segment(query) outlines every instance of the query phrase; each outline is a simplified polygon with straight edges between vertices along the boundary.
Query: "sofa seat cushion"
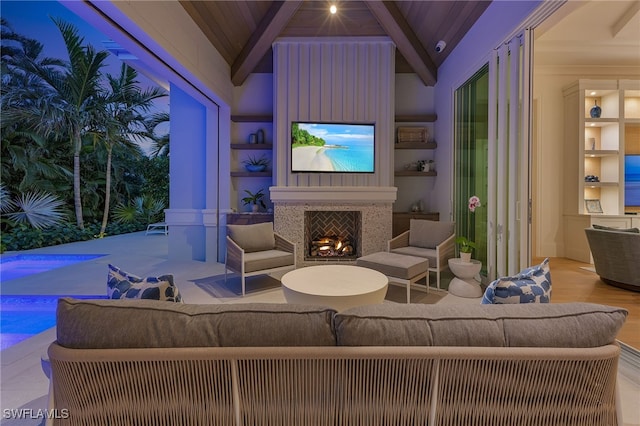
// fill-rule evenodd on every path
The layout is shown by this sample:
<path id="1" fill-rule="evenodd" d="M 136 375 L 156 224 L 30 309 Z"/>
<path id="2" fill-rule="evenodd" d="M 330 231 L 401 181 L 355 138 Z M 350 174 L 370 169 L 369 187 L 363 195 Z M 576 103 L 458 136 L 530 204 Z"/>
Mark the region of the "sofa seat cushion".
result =
<path id="1" fill-rule="evenodd" d="M 356 265 L 376 270 L 387 276 L 408 280 L 426 272 L 429 265 L 428 259 L 413 256 L 387 252 L 377 252 L 361 257 L 356 260 Z"/>
<path id="2" fill-rule="evenodd" d="M 402 247 L 391 250 L 391 253 L 401 254 L 404 255 L 425 258 L 429 260 L 429 265 L 433 266 L 437 265 L 437 258 L 435 249 L 422 248 L 423 247 L 405 246 L 407 247 Z"/>
<path id="3" fill-rule="evenodd" d="M 294 262 L 294 257 L 293 253 L 283 251 L 273 249 L 275 250 L 269 250 L 257 252 L 245 253 L 245 273 L 247 273 L 286 266 L 293 266 Z"/>
<path id="4" fill-rule="evenodd" d="M 525 269 L 515 276 L 503 277 L 496 279 L 488 285 L 481 301 L 482 304 L 546 303 L 550 303 L 552 287 L 549 261 L 548 257 L 539 265 Z"/>
<path id="5" fill-rule="evenodd" d="M 338 346 L 468 346 L 491 347 L 596 347 L 613 343 L 627 316 L 626 309 L 595 304 L 581 303 L 562 304 L 475 305 L 465 304 L 456 305 L 392 304 L 370 305 L 352 308 L 337 314 L 334 319 Z"/>
<path id="6" fill-rule="evenodd" d="M 277 304 L 183 304 L 146 300 L 79 300 L 71 298 L 60 298 L 57 307 L 57 341 L 63 347 L 80 349 L 203 347 L 318 346 L 335 346 L 335 337 L 332 319 L 335 312 L 332 308 L 309 305 Z"/>

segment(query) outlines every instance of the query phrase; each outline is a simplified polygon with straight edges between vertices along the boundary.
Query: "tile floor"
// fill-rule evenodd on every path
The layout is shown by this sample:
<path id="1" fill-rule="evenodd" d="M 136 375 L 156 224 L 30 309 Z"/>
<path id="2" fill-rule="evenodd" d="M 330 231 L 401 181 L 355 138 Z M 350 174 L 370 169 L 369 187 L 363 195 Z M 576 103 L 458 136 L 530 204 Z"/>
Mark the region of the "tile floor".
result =
<path id="1" fill-rule="evenodd" d="M 277 279 L 266 277 L 253 277 L 247 281 L 247 296 L 239 297 L 239 279 L 231 280 L 224 286 L 224 265 L 190 261 L 171 261 L 167 259 L 167 236 L 160 234 L 146 235 L 142 232 L 33 250 L 27 252 L 37 253 L 80 254 L 109 253 L 107 256 L 35 275 L 1 283 L 0 291 L 4 295 L 93 295 L 106 293 L 107 264 L 111 263 L 127 271 L 141 276 L 158 275 L 168 273 L 174 274 L 175 280 L 186 302 L 211 303 L 273 302 L 284 303 L 284 298 Z M 55 340 L 55 328 L 51 328 L 0 352 L 0 407 L 3 411 L 2 426 L 26 426 L 43 424 L 41 419 L 5 419 L 5 410 L 23 408 L 44 409 L 47 405 L 48 381 L 41 369 L 40 360 L 50 342 Z M 630 361 L 621 357 L 619 372 L 619 382 L 624 426 L 640 426 L 640 366 L 634 353 Z M 479 303 L 474 299 L 463 299 L 441 292 L 431 291 L 428 295 L 420 292 L 412 293 L 412 301 L 425 303 Z M 403 303 L 405 299 L 404 287 L 390 286 L 387 300 Z"/>

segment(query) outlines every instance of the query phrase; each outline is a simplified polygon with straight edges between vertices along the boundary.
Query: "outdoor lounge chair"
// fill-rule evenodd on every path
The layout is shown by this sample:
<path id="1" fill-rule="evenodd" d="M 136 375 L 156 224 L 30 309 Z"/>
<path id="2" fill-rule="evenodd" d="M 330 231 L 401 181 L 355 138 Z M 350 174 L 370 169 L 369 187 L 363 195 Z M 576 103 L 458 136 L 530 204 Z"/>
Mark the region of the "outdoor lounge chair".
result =
<path id="1" fill-rule="evenodd" d="M 267 274 L 296 268 L 296 245 L 273 231 L 273 222 L 266 222 L 257 224 L 245 225 L 227 225 L 227 242 L 225 262 L 225 284 L 227 280 L 228 270 L 240 274 L 242 285 L 242 295 L 245 296 L 245 277 Z"/>

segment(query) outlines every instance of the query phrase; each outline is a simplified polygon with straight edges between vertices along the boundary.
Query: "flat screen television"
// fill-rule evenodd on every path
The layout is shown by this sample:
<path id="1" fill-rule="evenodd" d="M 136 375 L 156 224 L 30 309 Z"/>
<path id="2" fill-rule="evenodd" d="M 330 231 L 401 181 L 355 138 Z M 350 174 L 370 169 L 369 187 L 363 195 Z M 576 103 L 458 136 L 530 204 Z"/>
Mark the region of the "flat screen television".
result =
<path id="1" fill-rule="evenodd" d="M 640 154 L 635 155 L 627 154 L 625 158 L 624 174 L 625 178 L 625 207 L 640 207 Z"/>
<path id="2" fill-rule="evenodd" d="M 374 173 L 375 141 L 375 124 L 346 123 L 307 122 L 292 122 L 291 129 L 291 172 L 333 173 Z"/>

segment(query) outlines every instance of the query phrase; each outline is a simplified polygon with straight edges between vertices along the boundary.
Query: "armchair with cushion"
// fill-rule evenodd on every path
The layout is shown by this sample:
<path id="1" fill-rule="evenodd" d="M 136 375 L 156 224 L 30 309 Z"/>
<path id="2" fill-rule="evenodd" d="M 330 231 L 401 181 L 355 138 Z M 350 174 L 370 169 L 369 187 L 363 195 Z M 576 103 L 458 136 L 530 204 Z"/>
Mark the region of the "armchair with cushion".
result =
<path id="1" fill-rule="evenodd" d="M 225 283 L 227 282 L 227 270 L 240 274 L 242 285 L 242 295 L 245 296 L 245 277 L 259 275 L 296 268 L 296 245 L 273 231 L 273 222 L 267 222 L 250 225 L 227 225 L 227 244 L 225 262 Z"/>
<path id="2" fill-rule="evenodd" d="M 441 272 L 448 268 L 448 259 L 455 256 L 455 223 L 425 220 L 412 219 L 410 222 L 410 229 L 394 238 L 388 242 L 388 250 L 389 252 L 425 258 L 429 259 L 429 272 L 435 272 L 437 288 L 440 289 L 440 280 Z"/>

